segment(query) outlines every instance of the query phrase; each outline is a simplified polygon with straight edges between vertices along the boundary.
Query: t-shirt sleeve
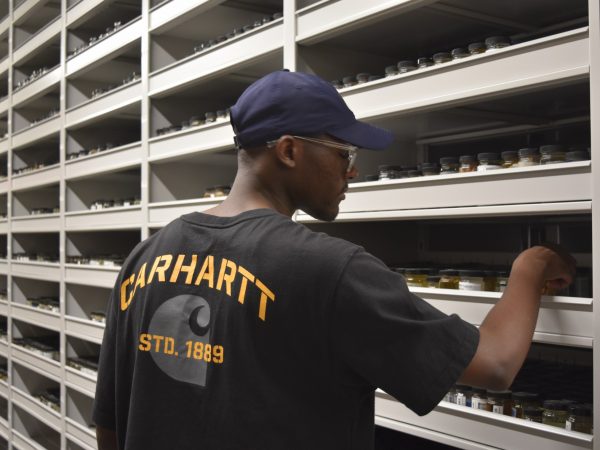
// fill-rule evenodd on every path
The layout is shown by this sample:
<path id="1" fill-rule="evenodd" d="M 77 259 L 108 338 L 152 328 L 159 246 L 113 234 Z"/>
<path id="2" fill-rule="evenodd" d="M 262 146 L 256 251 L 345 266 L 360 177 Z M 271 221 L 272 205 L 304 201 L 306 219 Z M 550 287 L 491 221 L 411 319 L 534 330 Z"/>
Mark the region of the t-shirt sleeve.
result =
<path id="1" fill-rule="evenodd" d="M 436 406 L 450 388 L 456 382 L 475 354 L 479 340 L 479 331 L 456 315 L 446 315 L 415 295 L 410 293 L 402 276 L 386 267 L 382 262 L 363 250 L 358 250 L 349 261 L 340 279 L 336 293 L 334 315 L 332 321 L 332 345 L 336 354 L 340 355 L 342 367 L 351 372 L 374 387 L 380 388 L 393 396 L 419 415 L 427 414 Z"/>
<path id="2" fill-rule="evenodd" d="M 113 290 L 109 300 L 106 316 L 106 325 L 101 347 L 95 397 L 93 411 L 93 421 L 99 426 L 112 430 L 116 429 L 115 407 L 116 385 L 115 387 L 116 357 L 116 349 L 115 342 L 116 336 L 117 318 L 115 308 L 115 294 L 116 290 Z"/>

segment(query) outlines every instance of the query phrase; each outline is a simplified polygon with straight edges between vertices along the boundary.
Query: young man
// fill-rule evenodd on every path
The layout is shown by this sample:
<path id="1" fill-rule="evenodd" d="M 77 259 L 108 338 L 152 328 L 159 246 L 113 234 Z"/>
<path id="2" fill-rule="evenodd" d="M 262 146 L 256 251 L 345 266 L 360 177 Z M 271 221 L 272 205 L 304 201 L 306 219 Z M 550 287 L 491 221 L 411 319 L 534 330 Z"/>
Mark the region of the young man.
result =
<path id="1" fill-rule="evenodd" d="M 409 292 L 403 279 L 363 249 L 351 243 L 310 230 L 290 218 L 299 208 L 319 219 L 331 222 L 336 216 L 349 180 L 356 176 L 357 147 L 376 149 L 388 148 L 393 138 L 389 132 L 357 121 L 333 86 L 313 75 L 276 71 L 257 81 L 244 92 L 230 113 L 238 147 L 238 172 L 230 194 L 222 204 L 206 212 L 185 215 L 137 246 L 125 263 L 112 293 L 100 361 L 94 418 L 98 426 L 99 447 L 127 449 L 368 449 L 373 447 L 374 389 L 380 387 L 419 414 L 427 414 L 455 382 L 498 389 L 508 388 L 527 354 L 536 322 L 542 289 L 546 282 L 560 288 L 572 282 L 574 260 L 543 246 L 524 251 L 514 262 L 506 291 L 478 329 L 454 315 L 446 316 Z"/>

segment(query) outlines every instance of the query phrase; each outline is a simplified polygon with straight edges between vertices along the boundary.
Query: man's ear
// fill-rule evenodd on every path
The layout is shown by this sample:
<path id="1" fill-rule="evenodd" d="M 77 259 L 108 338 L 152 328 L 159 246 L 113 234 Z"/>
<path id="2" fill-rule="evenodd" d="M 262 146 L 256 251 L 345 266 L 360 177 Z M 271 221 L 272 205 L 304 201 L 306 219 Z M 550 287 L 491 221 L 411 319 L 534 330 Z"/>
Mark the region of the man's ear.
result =
<path id="1" fill-rule="evenodd" d="M 282 135 L 277 142 L 274 150 L 277 160 L 286 167 L 291 168 L 296 167 L 298 158 L 302 150 L 301 145 L 296 139 L 289 135 Z"/>

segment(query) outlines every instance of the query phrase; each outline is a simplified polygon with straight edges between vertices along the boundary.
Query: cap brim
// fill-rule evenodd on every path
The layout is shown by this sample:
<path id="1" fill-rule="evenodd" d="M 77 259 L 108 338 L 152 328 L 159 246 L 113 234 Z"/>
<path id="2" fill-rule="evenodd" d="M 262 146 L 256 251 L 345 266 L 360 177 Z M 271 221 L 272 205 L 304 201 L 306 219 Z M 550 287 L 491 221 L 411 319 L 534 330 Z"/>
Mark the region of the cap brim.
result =
<path id="1" fill-rule="evenodd" d="M 357 121 L 349 126 L 332 130 L 326 132 L 336 138 L 361 148 L 376 150 L 381 150 L 385 149 L 391 145 L 394 139 L 394 135 L 389 131 L 360 121 Z"/>

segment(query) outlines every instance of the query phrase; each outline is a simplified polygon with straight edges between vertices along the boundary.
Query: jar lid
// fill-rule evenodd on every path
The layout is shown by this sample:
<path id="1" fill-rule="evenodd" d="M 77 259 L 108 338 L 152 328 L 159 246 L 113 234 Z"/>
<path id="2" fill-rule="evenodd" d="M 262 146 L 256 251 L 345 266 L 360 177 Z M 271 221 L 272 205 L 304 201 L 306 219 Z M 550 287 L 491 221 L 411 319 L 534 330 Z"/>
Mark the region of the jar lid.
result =
<path id="1" fill-rule="evenodd" d="M 482 277 L 484 276 L 484 272 L 479 270 L 459 270 L 459 275 L 462 277 Z M 488 391 L 491 392 L 493 391 Z"/>
<path id="2" fill-rule="evenodd" d="M 485 43 L 481 42 L 476 42 L 468 45 L 468 51 L 471 53 L 484 51 L 486 50 L 486 46 Z"/>
<path id="3" fill-rule="evenodd" d="M 566 153 L 565 157 L 567 162 L 582 161 L 588 160 L 589 158 L 588 152 L 586 151 L 576 150 L 578 151 L 570 151 Z"/>
<path id="4" fill-rule="evenodd" d="M 366 180 L 364 181 L 377 181 L 379 179 L 379 175 L 377 174 L 367 174 L 369 175 L 365 175 L 364 179 Z"/>
<path id="5" fill-rule="evenodd" d="M 487 152 L 485 153 L 478 153 L 477 157 L 479 161 L 485 160 L 490 161 L 498 161 L 500 156 L 496 153 L 492 152 Z"/>
<path id="6" fill-rule="evenodd" d="M 579 416 L 592 417 L 593 415 L 593 410 L 591 406 L 582 404 L 574 404 L 576 405 L 571 405 L 569 408 L 571 415 Z"/>
<path id="7" fill-rule="evenodd" d="M 483 272 L 486 277 L 495 277 L 496 275 L 496 271 L 490 270 L 484 270 Z"/>
<path id="8" fill-rule="evenodd" d="M 543 409 L 538 407 L 532 406 L 528 406 L 523 409 L 523 411 L 525 416 L 532 417 L 542 417 L 543 415 Z"/>
<path id="9" fill-rule="evenodd" d="M 560 152 L 565 152 L 567 148 L 563 145 L 559 144 L 549 144 L 551 145 L 546 145 L 540 146 L 540 153 L 548 154 Z"/>
<path id="10" fill-rule="evenodd" d="M 512 396 L 512 391 L 510 390 L 497 390 L 499 391 L 493 390 L 488 390 L 488 397 L 499 398 L 511 398 Z"/>
<path id="11" fill-rule="evenodd" d="M 511 159 L 516 159 L 518 156 L 518 151 L 514 151 L 510 150 L 512 151 L 505 151 L 501 153 L 501 159 L 505 161 Z"/>
<path id="12" fill-rule="evenodd" d="M 401 60 L 403 61 L 399 61 L 397 64 L 398 69 L 403 69 L 401 68 L 408 69 L 416 69 L 416 65 L 414 61 L 412 60 Z"/>
<path id="13" fill-rule="evenodd" d="M 513 392 L 512 397 L 513 399 L 524 400 L 534 400 L 539 398 L 539 394 L 535 393 L 527 392 Z"/>
<path id="14" fill-rule="evenodd" d="M 508 37 L 504 36 L 492 36 L 485 39 L 485 43 L 487 47 L 493 47 L 499 45 L 510 45 L 511 43 L 510 39 Z"/>
<path id="15" fill-rule="evenodd" d="M 570 402 L 568 403 L 563 400 L 558 400 L 554 399 L 556 400 L 547 400 L 543 402 L 543 405 L 544 409 L 555 410 L 563 411 L 567 411 L 570 404 Z"/>
<path id="16" fill-rule="evenodd" d="M 368 80 L 370 76 L 370 74 L 368 73 L 359 73 L 356 75 L 356 79 L 359 80 Z"/>
<path id="17" fill-rule="evenodd" d="M 463 58 L 469 56 L 470 56 L 470 54 L 467 49 L 458 47 L 460 48 L 456 48 L 452 49 L 451 54 L 453 58 Z"/>
<path id="18" fill-rule="evenodd" d="M 385 67 L 385 73 L 388 74 L 397 74 L 398 72 L 397 67 L 393 65 L 391 65 Z"/>
<path id="19" fill-rule="evenodd" d="M 356 80 L 355 76 L 346 76 L 342 78 L 342 82 L 345 84 L 347 84 L 355 82 Z"/>
<path id="20" fill-rule="evenodd" d="M 459 162 L 462 163 L 472 163 L 476 162 L 476 158 L 472 155 L 463 155 L 459 157 Z"/>
<path id="21" fill-rule="evenodd" d="M 485 395 L 487 391 L 485 388 L 474 387 L 473 389 L 473 393 L 476 394 L 483 394 Z"/>
<path id="22" fill-rule="evenodd" d="M 433 61 L 432 58 L 428 57 L 419 57 L 417 60 L 417 64 L 418 66 L 427 65 L 433 65 Z"/>
<path id="23" fill-rule="evenodd" d="M 425 170 L 438 169 L 439 167 L 440 166 L 436 163 L 426 162 L 422 163 L 421 163 L 419 167 L 422 169 L 420 170 Z"/>
<path id="24" fill-rule="evenodd" d="M 402 166 L 398 165 L 382 165 L 378 166 L 378 172 L 387 171 L 400 171 L 402 170 Z"/>
<path id="25" fill-rule="evenodd" d="M 454 269 L 443 269 L 438 272 L 442 275 L 451 276 L 457 276 L 459 275 L 459 271 Z"/>
<path id="26" fill-rule="evenodd" d="M 427 268 L 406 268 L 405 271 L 406 274 L 415 275 L 428 275 L 429 273 L 429 269 Z"/>
<path id="27" fill-rule="evenodd" d="M 433 55 L 433 59 L 434 61 L 439 60 L 444 60 L 449 61 L 452 59 L 452 55 L 450 53 L 446 52 L 438 52 Z"/>
<path id="28" fill-rule="evenodd" d="M 457 164 L 458 162 L 458 158 L 453 156 L 446 156 L 448 157 L 444 157 L 440 158 L 440 163 L 441 165 L 450 164 Z"/>
<path id="29" fill-rule="evenodd" d="M 538 149 L 533 147 L 525 147 L 527 148 L 522 148 L 518 150 L 518 153 L 519 157 L 526 157 L 531 156 L 538 155 Z"/>

